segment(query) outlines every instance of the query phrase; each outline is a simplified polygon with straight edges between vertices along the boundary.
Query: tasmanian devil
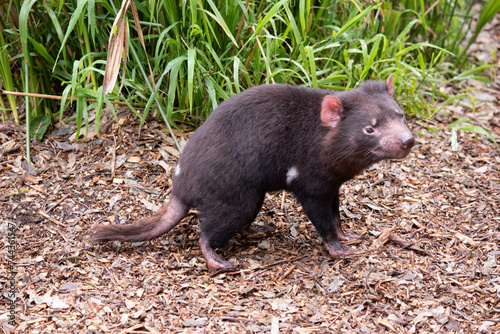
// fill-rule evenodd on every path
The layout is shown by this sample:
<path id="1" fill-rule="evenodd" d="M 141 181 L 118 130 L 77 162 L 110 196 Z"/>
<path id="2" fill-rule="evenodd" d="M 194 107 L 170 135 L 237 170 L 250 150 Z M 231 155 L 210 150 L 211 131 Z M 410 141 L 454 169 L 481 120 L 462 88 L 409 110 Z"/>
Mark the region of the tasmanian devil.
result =
<path id="1" fill-rule="evenodd" d="M 391 74 L 386 82 L 368 81 L 349 91 L 337 91 L 278 84 L 257 86 L 234 96 L 220 104 L 192 136 L 185 148 L 174 171 L 172 193 L 168 204 L 155 218 L 133 225 L 116 225 L 98 226 L 90 237 L 94 242 L 115 240 L 135 242 L 149 240 L 165 233 L 174 228 L 192 207 L 198 209 L 201 232 L 200 247 L 210 270 L 227 270 L 234 267 L 233 263 L 222 260 L 213 249 L 221 246 L 238 232 L 244 235 L 255 233 L 256 228 L 251 226 L 262 205 L 266 192 L 285 189 L 294 193 L 308 217 L 319 233 L 331 256 L 338 257 L 354 251 L 339 242 L 348 240 L 342 230 L 339 212 L 339 186 L 379 160 L 405 158 L 414 144 L 414 138 L 405 123 L 403 112 L 393 98 L 393 82 Z"/>

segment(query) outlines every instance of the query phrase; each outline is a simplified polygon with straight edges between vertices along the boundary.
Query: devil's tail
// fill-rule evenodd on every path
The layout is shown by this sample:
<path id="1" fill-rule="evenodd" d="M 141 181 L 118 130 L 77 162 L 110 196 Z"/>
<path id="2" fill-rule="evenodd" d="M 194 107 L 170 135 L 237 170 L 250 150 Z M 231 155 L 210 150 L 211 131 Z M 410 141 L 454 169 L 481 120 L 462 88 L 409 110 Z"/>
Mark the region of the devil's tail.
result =
<path id="1" fill-rule="evenodd" d="M 178 224 L 186 215 L 189 209 L 185 204 L 175 197 L 172 196 L 170 202 L 156 214 L 150 218 L 135 224 L 129 225 L 101 225 L 97 227 L 92 231 L 89 239 L 93 242 L 112 241 L 123 241 L 136 242 L 150 240 L 166 233 Z"/>

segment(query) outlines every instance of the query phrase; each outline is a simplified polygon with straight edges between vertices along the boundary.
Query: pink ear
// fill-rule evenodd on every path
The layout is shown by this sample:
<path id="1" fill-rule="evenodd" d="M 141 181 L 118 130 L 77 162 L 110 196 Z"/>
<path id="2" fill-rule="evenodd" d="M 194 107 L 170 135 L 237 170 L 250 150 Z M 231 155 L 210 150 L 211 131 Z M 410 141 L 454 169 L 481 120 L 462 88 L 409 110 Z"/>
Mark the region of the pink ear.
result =
<path id="1" fill-rule="evenodd" d="M 322 122 L 326 125 L 333 128 L 338 126 L 340 122 L 343 109 L 342 101 L 337 97 L 330 95 L 326 95 L 322 101 L 321 118 Z"/>
<path id="2" fill-rule="evenodd" d="M 391 73 L 388 78 L 386 83 L 388 90 L 388 94 L 392 96 L 394 91 L 393 90 L 393 73 Z"/>

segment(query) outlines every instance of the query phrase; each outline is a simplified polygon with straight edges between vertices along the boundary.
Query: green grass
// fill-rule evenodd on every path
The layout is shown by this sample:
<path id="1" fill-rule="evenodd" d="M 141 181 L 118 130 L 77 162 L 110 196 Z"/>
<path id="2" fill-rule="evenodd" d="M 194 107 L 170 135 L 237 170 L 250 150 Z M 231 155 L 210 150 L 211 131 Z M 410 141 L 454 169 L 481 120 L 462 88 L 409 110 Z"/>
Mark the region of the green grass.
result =
<path id="1" fill-rule="evenodd" d="M 349 89 L 368 79 L 384 79 L 394 72 L 397 99 L 408 112 L 422 119 L 434 118 L 437 103 L 444 102 L 452 98 L 440 95 L 434 84 L 440 80 L 455 80 L 459 84 L 467 79 L 458 72 L 461 66 L 469 67 L 460 46 L 470 23 L 473 0 L 445 1 L 411 0 L 391 2 L 285 0 L 262 1 L 226 0 L 172 0 L 135 2 L 144 43 L 143 47 L 130 8 L 125 14 L 129 49 L 126 66 L 109 94 L 102 96 L 104 71 L 110 33 L 121 2 L 87 0 L 58 2 L 43 2 L 12 0 L 2 5 L 4 9 L 0 15 L 0 72 L 4 89 L 76 97 L 76 102 L 63 100 L 60 104 L 48 99 L 28 98 L 25 120 L 35 120 L 39 130 L 47 122 L 76 121 L 84 137 L 92 113 L 96 114 L 97 132 L 101 110 L 106 104 L 114 114 L 113 100 L 125 100 L 143 123 L 153 107 L 158 110 L 169 128 L 181 124 L 195 129 L 222 100 L 251 86 L 276 82 L 336 89 Z M 500 9 L 497 1 L 488 0 L 480 17 L 477 33 Z M 19 122 L 15 99 L 9 98 L 8 103 L 1 104 L 4 120 L 11 115 Z M 117 94 L 121 83 L 124 88 Z M 481 76 L 478 71 L 471 76 Z M 30 135 L 41 135 L 32 131 Z"/>

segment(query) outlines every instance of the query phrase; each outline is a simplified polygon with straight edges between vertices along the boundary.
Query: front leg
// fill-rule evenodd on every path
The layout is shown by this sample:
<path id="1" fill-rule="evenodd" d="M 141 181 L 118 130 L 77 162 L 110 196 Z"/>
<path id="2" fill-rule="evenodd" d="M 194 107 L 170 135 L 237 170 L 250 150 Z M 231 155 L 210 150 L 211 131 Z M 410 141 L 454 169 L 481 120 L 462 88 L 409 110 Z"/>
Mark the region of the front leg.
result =
<path id="1" fill-rule="evenodd" d="M 339 191 L 338 189 L 333 193 L 332 214 L 332 219 L 334 228 L 340 241 L 348 241 L 349 239 L 344 232 L 341 225 L 341 221 L 339 209 Z"/>
<path id="2" fill-rule="evenodd" d="M 340 222 L 340 217 L 338 214 L 338 197 L 333 198 L 331 197 L 317 197 L 304 194 L 297 194 L 298 197 L 306 214 L 321 236 L 329 252 L 332 257 L 340 257 L 354 253 L 353 249 L 340 243 L 345 237 L 341 229 Z M 337 213 L 338 219 L 335 218 L 332 208 L 335 201 L 337 204 Z"/>

